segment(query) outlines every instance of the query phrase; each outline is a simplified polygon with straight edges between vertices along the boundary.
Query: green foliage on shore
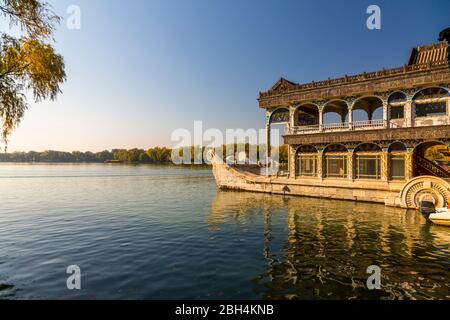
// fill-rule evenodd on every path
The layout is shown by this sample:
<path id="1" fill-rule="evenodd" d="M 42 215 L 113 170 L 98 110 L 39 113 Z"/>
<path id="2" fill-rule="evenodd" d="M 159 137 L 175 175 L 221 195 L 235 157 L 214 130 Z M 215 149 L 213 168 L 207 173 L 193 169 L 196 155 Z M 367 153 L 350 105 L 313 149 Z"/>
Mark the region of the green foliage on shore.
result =
<path id="1" fill-rule="evenodd" d="M 119 162 L 132 163 L 171 163 L 171 149 L 163 147 L 155 147 L 147 150 L 139 149 L 134 148 L 129 150 L 121 149 L 113 149 L 111 153 L 114 160 Z"/>
<path id="2" fill-rule="evenodd" d="M 120 163 L 167 164 L 172 163 L 172 149 L 164 147 L 156 147 L 145 150 L 134 148 L 129 150 L 125 149 L 119 149 L 107 150 L 99 152 L 85 152 L 75 151 L 71 152 L 53 151 L 35 152 L 37 151 L 6 153 L 0 153 L 0 162 L 20 162 L 67 163 L 93 163 L 116 162 Z M 193 163 L 195 159 L 202 159 L 202 155 L 205 154 L 205 147 L 201 148 L 192 146 L 178 149 L 178 154 L 182 157 L 184 153 L 191 153 L 190 162 Z M 248 155 L 251 146 L 247 145 L 236 145 L 222 148 L 223 152 L 225 158 L 241 150 L 245 150 Z M 273 154 L 279 152 L 280 158 L 280 162 L 287 162 L 287 146 L 281 146 L 279 150 L 276 148 L 271 149 Z M 258 153 L 265 151 L 265 146 L 256 147 Z"/>
<path id="3" fill-rule="evenodd" d="M 132 149 L 128 150 L 122 149 L 115 149 L 111 151 L 107 150 L 95 153 L 91 152 L 84 152 L 76 151 L 72 152 L 50 151 L 38 152 L 32 151 L 28 152 L 0 153 L 0 162 L 44 162 L 83 163 L 123 162 L 124 163 L 171 163 L 171 150 L 166 148 L 161 148 L 157 147 L 146 150 L 140 149 Z"/>

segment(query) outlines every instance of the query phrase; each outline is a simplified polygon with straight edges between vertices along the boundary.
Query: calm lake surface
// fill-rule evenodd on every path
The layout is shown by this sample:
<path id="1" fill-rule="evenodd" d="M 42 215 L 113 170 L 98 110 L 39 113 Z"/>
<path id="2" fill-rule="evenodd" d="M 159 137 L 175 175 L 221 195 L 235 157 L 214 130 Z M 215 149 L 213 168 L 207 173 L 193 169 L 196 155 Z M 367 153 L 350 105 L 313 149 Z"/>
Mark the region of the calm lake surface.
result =
<path id="1" fill-rule="evenodd" d="M 370 204 L 297 197 L 288 197 L 251 193 L 217 191 L 211 171 L 205 167 L 187 168 L 164 166 L 131 166 L 96 164 L 82 165 L 0 164 L 0 298 L 17 299 L 243 299 L 393 299 L 450 299 L 450 228 L 429 225 L 419 213 Z M 382 290 L 366 290 L 367 267 L 377 264 L 382 270 Z M 82 290 L 69 291 L 66 286 L 68 265 L 78 265 L 81 269 Z"/>

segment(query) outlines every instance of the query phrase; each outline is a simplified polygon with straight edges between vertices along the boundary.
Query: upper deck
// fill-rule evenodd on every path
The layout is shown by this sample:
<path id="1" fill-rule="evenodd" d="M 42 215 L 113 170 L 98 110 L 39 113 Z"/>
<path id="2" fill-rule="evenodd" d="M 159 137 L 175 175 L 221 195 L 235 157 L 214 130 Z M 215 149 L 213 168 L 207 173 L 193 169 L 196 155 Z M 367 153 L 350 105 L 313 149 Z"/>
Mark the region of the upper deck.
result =
<path id="1" fill-rule="evenodd" d="M 384 69 L 380 71 L 304 84 L 297 84 L 281 78 L 268 92 L 260 93 L 259 102 L 260 107 L 266 109 L 268 124 L 275 123 L 288 123 L 286 135 L 297 135 L 352 131 L 404 128 L 409 127 L 434 126 L 450 125 L 450 90 L 449 44 L 446 40 L 434 44 L 417 47 L 412 50 L 408 64 L 400 68 Z"/>

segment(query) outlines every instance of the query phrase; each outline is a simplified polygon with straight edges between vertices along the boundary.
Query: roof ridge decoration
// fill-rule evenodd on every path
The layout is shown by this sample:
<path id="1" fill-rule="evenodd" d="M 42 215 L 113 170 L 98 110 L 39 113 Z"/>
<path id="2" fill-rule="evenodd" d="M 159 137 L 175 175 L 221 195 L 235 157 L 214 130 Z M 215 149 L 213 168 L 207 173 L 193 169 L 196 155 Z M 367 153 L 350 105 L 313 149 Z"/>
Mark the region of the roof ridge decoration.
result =
<path id="1" fill-rule="evenodd" d="M 272 87 L 269 91 L 274 92 L 283 92 L 287 91 L 294 90 L 298 84 L 281 77 Z"/>

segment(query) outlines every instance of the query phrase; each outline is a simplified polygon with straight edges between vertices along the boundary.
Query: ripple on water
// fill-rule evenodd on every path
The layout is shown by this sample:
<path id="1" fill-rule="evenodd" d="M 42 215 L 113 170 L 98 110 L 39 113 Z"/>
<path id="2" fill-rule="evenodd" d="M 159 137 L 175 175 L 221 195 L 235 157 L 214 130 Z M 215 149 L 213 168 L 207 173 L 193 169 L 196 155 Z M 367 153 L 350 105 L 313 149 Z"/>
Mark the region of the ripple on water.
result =
<path id="1" fill-rule="evenodd" d="M 237 192 L 216 191 L 214 180 L 209 169 L 154 166 L 54 165 L 0 165 L 0 193 L 3 197 L 0 216 L 0 298 L 113 299 L 182 299 L 251 299 L 260 298 L 283 299 L 449 299 L 450 267 L 450 229 L 428 225 L 417 213 L 371 204 Z M 69 291 L 66 287 L 66 267 L 75 264 L 82 269 L 82 291 Z M 382 290 L 373 292 L 366 289 L 367 267 L 375 264 L 382 268 Z"/>

